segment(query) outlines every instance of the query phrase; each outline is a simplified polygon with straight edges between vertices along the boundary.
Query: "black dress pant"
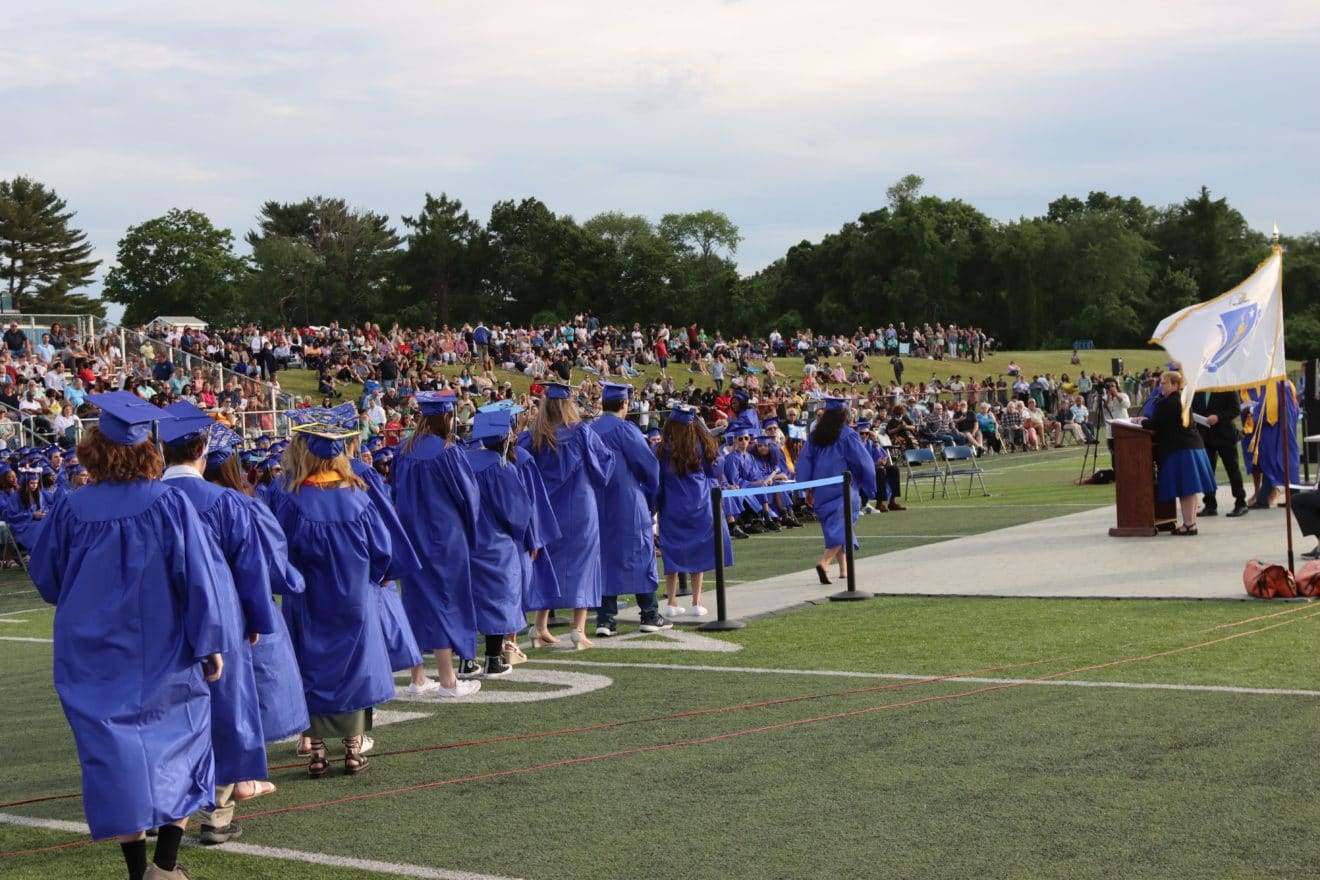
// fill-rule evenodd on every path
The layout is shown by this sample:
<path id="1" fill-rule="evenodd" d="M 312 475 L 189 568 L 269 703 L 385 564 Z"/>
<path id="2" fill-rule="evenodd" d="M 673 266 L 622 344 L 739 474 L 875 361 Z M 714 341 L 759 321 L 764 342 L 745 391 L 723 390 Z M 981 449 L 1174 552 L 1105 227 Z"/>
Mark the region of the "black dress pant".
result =
<path id="1" fill-rule="evenodd" d="M 1246 495 L 1239 460 L 1239 444 L 1235 442 L 1227 446 L 1206 446 L 1206 451 L 1212 472 L 1216 471 L 1218 459 L 1222 456 L 1226 472 L 1228 476 L 1235 505 L 1244 507 L 1246 503 Z M 1207 496 L 1207 506 L 1215 510 L 1216 504 L 1213 496 Z"/>

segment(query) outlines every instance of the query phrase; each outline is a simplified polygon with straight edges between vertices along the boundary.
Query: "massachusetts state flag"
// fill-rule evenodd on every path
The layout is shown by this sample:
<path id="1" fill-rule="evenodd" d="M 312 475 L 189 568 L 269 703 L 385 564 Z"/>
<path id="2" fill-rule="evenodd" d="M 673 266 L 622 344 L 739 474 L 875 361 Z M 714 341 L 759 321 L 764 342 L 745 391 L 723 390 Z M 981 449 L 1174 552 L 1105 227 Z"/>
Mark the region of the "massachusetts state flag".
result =
<path id="1" fill-rule="evenodd" d="M 1258 386 L 1286 376 L 1282 306 L 1282 249 L 1276 246 L 1271 256 L 1259 266 L 1253 274 L 1235 288 L 1213 299 L 1183 309 L 1165 318 L 1156 329 L 1150 341 L 1163 347 L 1180 366 L 1186 381 L 1183 393 L 1184 423 L 1188 417 L 1194 391 L 1234 390 Z"/>

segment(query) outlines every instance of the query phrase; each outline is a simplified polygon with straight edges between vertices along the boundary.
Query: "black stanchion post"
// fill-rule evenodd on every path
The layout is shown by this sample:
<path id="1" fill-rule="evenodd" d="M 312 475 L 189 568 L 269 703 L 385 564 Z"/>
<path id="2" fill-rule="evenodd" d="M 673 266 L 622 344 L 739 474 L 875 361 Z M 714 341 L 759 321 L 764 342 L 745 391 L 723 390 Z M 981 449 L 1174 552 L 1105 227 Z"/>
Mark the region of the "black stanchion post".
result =
<path id="1" fill-rule="evenodd" d="M 678 578 L 678 588 L 676 594 L 678 596 L 688 596 L 692 594 L 688 584 L 688 578 L 686 573 L 679 573 Z"/>
<path id="2" fill-rule="evenodd" d="M 874 598 L 873 594 L 856 591 L 855 561 L 853 548 L 854 540 L 854 532 L 852 514 L 852 479 L 850 471 L 844 471 L 843 476 L 843 491 L 844 551 L 847 570 L 847 578 L 848 590 L 833 594 L 828 597 L 831 601 L 853 601 Z"/>
<path id="3" fill-rule="evenodd" d="M 722 487 L 716 486 L 711 489 L 711 505 L 712 511 L 716 591 L 717 601 L 717 619 L 700 625 L 697 628 L 704 631 L 727 631 L 745 628 L 745 622 L 727 619 L 724 566 L 725 562 L 723 537 L 724 521 L 722 506 Z"/>

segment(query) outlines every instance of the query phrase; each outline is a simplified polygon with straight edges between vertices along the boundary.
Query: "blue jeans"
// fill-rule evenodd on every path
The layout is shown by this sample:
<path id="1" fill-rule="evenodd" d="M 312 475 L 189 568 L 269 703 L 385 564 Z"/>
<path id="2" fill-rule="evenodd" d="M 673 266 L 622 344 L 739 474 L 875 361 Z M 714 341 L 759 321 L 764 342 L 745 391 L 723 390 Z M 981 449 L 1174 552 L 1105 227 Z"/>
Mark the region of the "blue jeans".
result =
<path id="1" fill-rule="evenodd" d="M 602 596 L 600 605 L 596 610 L 596 626 L 615 626 L 618 610 L 618 602 L 616 596 Z M 634 598 L 638 606 L 642 622 L 654 621 L 659 619 L 659 604 L 655 592 L 635 594 Z"/>

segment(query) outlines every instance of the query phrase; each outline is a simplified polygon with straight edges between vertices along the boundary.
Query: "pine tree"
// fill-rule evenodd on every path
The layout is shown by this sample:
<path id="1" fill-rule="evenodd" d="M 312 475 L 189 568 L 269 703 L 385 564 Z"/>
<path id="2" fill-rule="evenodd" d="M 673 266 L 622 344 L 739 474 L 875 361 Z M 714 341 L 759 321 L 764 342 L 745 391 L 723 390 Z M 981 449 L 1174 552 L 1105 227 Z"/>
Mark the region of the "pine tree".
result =
<path id="1" fill-rule="evenodd" d="M 84 233 L 68 225 L 74 214 L 56 193 L 39 182 L 21 176 L 10 180 L 0 180 L 0 283 L 11 298 L 12 308 L 25 310 L 88 311 L 104 314 L 103 305 L 70 291 L 87 285 L 93 278 L 100 261 L 90 258 L 93 250 Z"/>

